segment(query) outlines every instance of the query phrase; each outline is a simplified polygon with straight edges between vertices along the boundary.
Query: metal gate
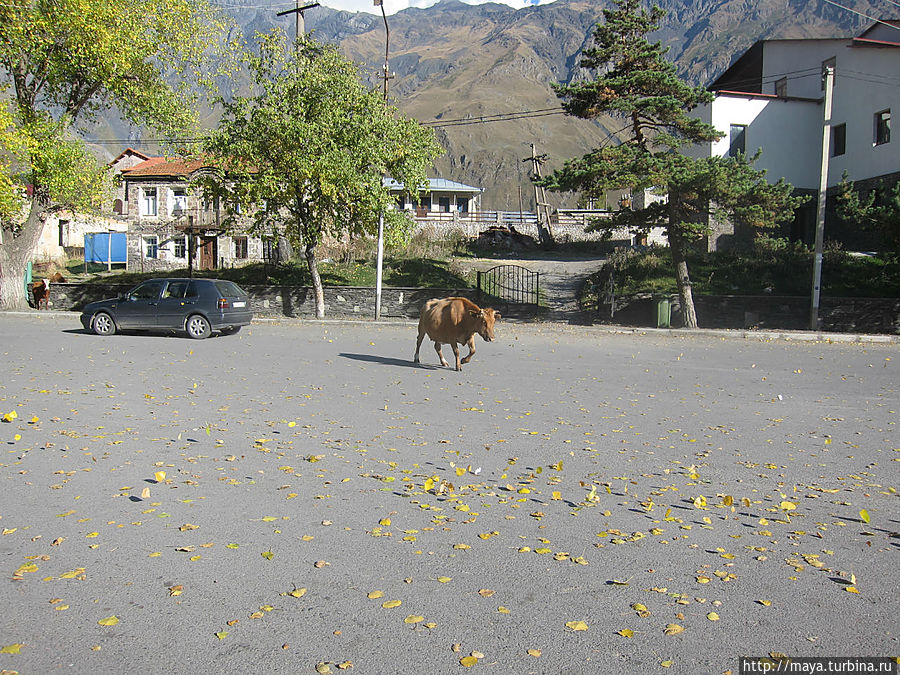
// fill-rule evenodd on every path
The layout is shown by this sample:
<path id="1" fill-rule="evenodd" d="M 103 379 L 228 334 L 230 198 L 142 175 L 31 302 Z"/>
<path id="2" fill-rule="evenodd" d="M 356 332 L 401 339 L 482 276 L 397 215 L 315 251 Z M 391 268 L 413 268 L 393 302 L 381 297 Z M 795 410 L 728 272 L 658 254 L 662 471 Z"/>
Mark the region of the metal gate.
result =
<path id="1" fill-rule="evenodd" d="M 477 271 L 477 285 L 479 298 L 484 295 L 511 303 L 526 305 L 539 305 L 540 273 L 531 271 L 523 267 L 515 265 L 498 265 L 486 271 Z"/>

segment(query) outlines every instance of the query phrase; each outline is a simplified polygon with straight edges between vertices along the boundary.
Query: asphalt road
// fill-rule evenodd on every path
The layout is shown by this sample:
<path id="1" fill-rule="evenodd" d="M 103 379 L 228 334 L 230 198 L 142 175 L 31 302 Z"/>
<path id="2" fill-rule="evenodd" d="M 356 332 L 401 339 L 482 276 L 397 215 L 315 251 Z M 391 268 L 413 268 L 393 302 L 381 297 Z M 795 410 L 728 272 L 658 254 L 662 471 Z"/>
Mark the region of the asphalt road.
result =
<path id="1" fill-rule="evenodd" d="M 499 324 L 495 343 L 477 342 L 477 355 L 460 373 L 440 367 L 431 347 L 423 344 L 421 366 L 412 364 L 416 329 L 410 325 L 293 323 L 253 325 L 235 336 L 204 340 L 136 335 L 102 338 L 85 333 L 71 316 L 0 315 L 0 416 L 16 417 L 0 424 L 0 670 L 28 673 L 455 673 L 465 671 L 503 673 L 736 673 L 738 655 L 883 656 L 900 654 L 898 626 L 900 354 L 896 344 L 838 344 L 722 339 L 713 336 L 615 335 L 580 326 Z"/>

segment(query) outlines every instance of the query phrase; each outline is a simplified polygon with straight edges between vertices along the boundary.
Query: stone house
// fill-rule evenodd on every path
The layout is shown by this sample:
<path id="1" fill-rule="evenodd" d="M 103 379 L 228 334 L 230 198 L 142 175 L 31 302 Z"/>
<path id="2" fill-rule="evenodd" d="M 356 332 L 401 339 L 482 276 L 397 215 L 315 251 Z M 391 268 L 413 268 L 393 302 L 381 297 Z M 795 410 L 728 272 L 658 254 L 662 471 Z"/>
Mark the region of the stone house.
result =
<path id="1" fill-rule="evenodd" d="M 275 244 L 270 240 L 242 231 L 240 225 L 226 229 L 223 223 L 226 214 L 218 201 L 206 201 L 197 189 L 192 187 L 192 182 L 206 173 L 220 171 L 203 160 L 159 157 L 150 157 L 120 169 L 122 186 L 121 210 L 128 223 L 128 270 L 153 271 L 189 267 L 200 270 L 234 267 L 273 259 Z"/>

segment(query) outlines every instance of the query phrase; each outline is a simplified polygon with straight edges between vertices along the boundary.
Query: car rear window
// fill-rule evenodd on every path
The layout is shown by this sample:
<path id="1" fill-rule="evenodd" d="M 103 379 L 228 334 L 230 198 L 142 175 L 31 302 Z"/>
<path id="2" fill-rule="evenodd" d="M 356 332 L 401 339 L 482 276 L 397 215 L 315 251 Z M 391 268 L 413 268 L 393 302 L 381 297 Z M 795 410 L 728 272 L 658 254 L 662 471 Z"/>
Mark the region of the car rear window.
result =
<path id="1" fill-rule="evenodd" d="M 217 280 L 215 283 L 216 288 L 223 297 L 240 297 L 248 295 L 238 285 L 230 281 L 224 280 Z"/>

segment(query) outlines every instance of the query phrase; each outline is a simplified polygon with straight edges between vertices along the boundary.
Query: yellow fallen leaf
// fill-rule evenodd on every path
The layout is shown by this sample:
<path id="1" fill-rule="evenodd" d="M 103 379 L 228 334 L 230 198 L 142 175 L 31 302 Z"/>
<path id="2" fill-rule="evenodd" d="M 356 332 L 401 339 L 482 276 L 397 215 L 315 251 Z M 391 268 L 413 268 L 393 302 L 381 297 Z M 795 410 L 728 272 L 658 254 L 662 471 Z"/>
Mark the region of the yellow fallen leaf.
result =
<path id="1" fill-rule="evenodd" d="M 219 640 L 223 640 L 228 635 L 228 631 L 219 631 L 221 632 L 216 632 L 215 635 Z"/>
<path id="2" fill-rule="evenodd" d="M 867 511 L 867 510 L 864 509 L 859 511 L 859 515 L 862 520 L 867 524 L 870 523 L 870 517 Z"/>
<path id="3" fill-rule="evenodd" d="M 437 580 L 441 583 L 447 583 L 451 581 L 452 579 L 451 577 L 443 576 L 437 578 Z"/>
<path id="4" fill-rule="evenodd" d="M 384 596 L 384 592 L 379 590 L 375 590 L 375 591 L 370 592 L 367 597 L 370 599 L 376 599 L 380 598 Z"/>
<path id="5" fill-rule="evenodd" d="M 404 623 L 409 624 L 415 624 L 424 621 L 424 617 L 419 615 L 409 615 L 404 619 Z"/>
<path id="6" fill-rule="evenodd" d="M 265 551 L 261 553 L 261 556 L 270 561 L 274 558 L 274 554 L 270 551 Z"/>
<path id="7" fill-rule="evenodd" d="M 469 655 L 460 659 L 460 664 L 464 667 L 472 667 L 478 663 L 478 659 L 474 656 Z"/>
<path id="8" fill-rule="evenodd" d="M 155 472 L 154 477 L 157 483 L 159 483 L 165 480 L 166 476 L 166 472 L 164 471 L 157 471 L 159 472 Z"/>
<path id="9" fill-rule="evenodd" d="M 100 620 L 99 619 L 98 624 L 102 626 L 113 626 L 119 623 L 119 619 L 114 615 Z"/>
<path id="10" fill-rule="evenodd" d="M 168 588 L 170 597 L 175 596 L 180 596 L 183 592 L 183 585 L 176 585 Z"/>
<path id="11" fill-rule="evenodd" d="M 858 589 L 854 586 L 846 586 L 844 589 L 845 591 L 850 592 L 855 594 L 859 594 L 860 593 Z"/>
<path id="12" fill-rule="evenodd" d="M 541 656 L 542 652 L 540 649 L 528 649 L 527 652 L 530 656 L 537 658 Z"/>
<path id="13" fill-rule="evenodd" d="M 24 643 L 16 643 L 11 645 L 3 646 L 0 650 L 0 654 L 20 654 L 21 647 L 25 646 Z"/>
<path id="14" fill-rule="evenodd" d="M 719 616 L 716 612 L 709 612 L 707 615 L 708 620 L 713 621 L 718 621 L 720 617 Z"/>
<path id="15" fill-rule="evenodd" d="M 328 675 L 332 672 L 328 663 L 321 662 L 316 664 L 315 671 L 321 675 Z"/>
<path id="16" fill-rule="evenodd" d="M 402 604 L 402 600 L 389 600 L 382 603 L 382 607 L 387 609 L 399 607 Z"/>
<path id="17" fill-rule="evenodd" d="M 573 631 L 585 631 L 589 628 L 585 621 L 578 620 L 580 621 L 574 621 L 566 622 L 565 626 Z"/>
<path id="18" fill-rule="evenodd" d="M 626 628 L 627 629 L 622 629 L 616 632 L 618 634 L 627 638 L 632 638 L 634 634 L 633 630 Z"/>
<path id="19" fill-rule="evenodd" d="M 509 614 L 510 610 L 507 608 L 503 606 L 499 606 L 498 608 L 498 612 L 504 614 Z"/>
<path id="20" fill-rule="evenodd" d="M 289 592 L 288 591 L 288 595 L 297 598 L 303 597 L 307 591 L 307 588 L 296 588 Z"/>
<path id="21" fill-rule="evenodd" d="M 769 600 L 757 600 L 758 603 L 766 607 L 767 607 L 771 606 L 772 602 Z"/>
<path id="22" fill-rule="evenodd" d="M 780 503 L 780 507 L 782 510 L 789 511 L 795 510 L 797 508 L 797 504 L 787 501 L 783 501 Z"/>
<path id="23" fill-rule="evenodd" d="M 682 626 L 677 624 L 668 624 L 664 630 L 664 635 L 675 635 L 681 633 L 686 629 Z"/>
<path id="24" fill-rule="evenodd" d="M 661 662 L 660 661 L 660 666 L 666 668 L 668 668 L 675 664 L 673 660 L 665 660 Z"/>
<path id="25" fill-rule="evenodd" d="M 391 519 L 389 518 L 384 518 L 379 521 L 379 524 L 382 526 L 387 527 L 391 525 Z"/>

